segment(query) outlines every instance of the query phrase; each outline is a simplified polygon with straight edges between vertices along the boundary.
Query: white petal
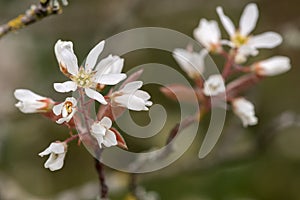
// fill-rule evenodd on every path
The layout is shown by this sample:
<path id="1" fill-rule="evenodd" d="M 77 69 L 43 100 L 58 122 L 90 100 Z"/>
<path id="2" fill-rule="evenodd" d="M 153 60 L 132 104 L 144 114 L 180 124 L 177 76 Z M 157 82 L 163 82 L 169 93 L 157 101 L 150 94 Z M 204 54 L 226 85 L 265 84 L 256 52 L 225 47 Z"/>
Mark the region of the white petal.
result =
<path id="1" fill-rule="evenodd" d="M 136 91 L 140 88 L 142 87 L 143 83 L 142 81 L 132 81 L 134 82 L 130 82 L 125 85 L 122 89 L 121 91 L 127 93 L 131 93 Z"/>
<path id="2" fill-rule="evenodd" d="M 64 41 L 58 40 L 55 45 L 55 51 L 56 57 L 59 63 L 60 64 L 67 68 L 67 71 L 73 75 L 76 75 L 78 72 L 78 63 L 76 55 L 74 54 L 73 47 L 73 43 L 69 41 Z"/>
<path id="3" fill-rule="evenodd" d="M 96 82 L 101 84 L 108 85 L 115 85 L 126 78 L 126 74 L 122 74 L 124 73 L 120 74 L 105 74 L 100 76 L 95 79 L 97 79 Z"/>
<path id="4" fill-rule="evenodd" d="M 229 35 L 232 36 L 235 34 L 235 28 L 233 23 L 230 18 L 225 15 L 223 11 L 223 8 L 221 7 L 217 7 L 217 12 L 221 21 L 221 22 Z"/>
<path id="5" fill-rule="evenodd" d="M 278 34 L 274 32 L 267 32 L 265 33 L 251 37 L 249 40 L 249 45 L 254 46 L 256 48 L 273 48 L 277 46 L 282 43 L 282 37 Z"/>
<path id="6" fill-rule="evenodd" d="M 131 110 L 139 111 L 143 110 L 147 110 L 149 109 L 145 106 L 145 102 L 144 100 L 133 95 L 128 94 L 124 95 L 115 97 L 115 102 L 125 107 L 126 107 Z"/>
<path id="7" fill-rule="evenodd" d="M 57 120 L 56 123 L 59 124 L 64 124 L 62 123 L 66 122 L 66 118 L 61 118 Z"/>
<path id="8" fill-rule="evenodd" d="M 51 150 L 53 152 L 57 154 L 60 154 L 65 152 L 65 148 L 64 143 L 60 142 L 54 142 L 52 143 L 51 143 L 49 147 Z"/>
<path id="9" fill-rule="evenodd" d="M 71 81 L 67 81 L 63 83 L 54 83 L 54 89 L 58 92 L 63 93 L 72 91 L 76 91 L 77 87 L 77 84 L 75 82 Z"/>
<path id="10" fill-rule="evenodd" d="M 151 96 L 146 92 L 142 90 L 139 90 L 135 92 L 134 95 L 146 101 L 147 100 L 151 98 Z"/>
<path id="11" fill-rule="evenodd" d="M 36 94 L 36 93 L 33 92 L 29 90 L 25 89 L 16 89 L 14 93 L 15 98 L 21 101 L 25 101 L 27 100 L 31 101 L 36 100 L 41 100 L 46 99 L 46 98 Z"/>
<path id="12" fill-rule="evenodd" d="M 105 99 L 102 94 L 99 93 L 94 90 L 93 90 L 89 88 L 85 88 L 85 91 L 86 95 L 92 99 L 96 100 L 100 103 L 106 105 L 107 103 Z"/>
<path id="13" fill-rule="evenodd" d="M 275 56 L 273 57 L 262 61 L 257 64 L 258 68 L 258 72 L 257 73 L 264 76 L 272 76 L 280 74 L 290 70 L 291 67 L 290 60 L 288 57 L 282 56 Z M 254 66 L 256 66 L 255 64 Z"/>
<path id="14" fill-rule="evenodd" d="M 184 71 L 192 78 L 194 78 L 200 76 L 204 71 L 204 58 L 207 54 L 207 50 L 203 49 L 200 53 L 190 52 L 184 49 L 180 49 L 178 48 L 173 51 L 173 56 L 179 65 L 182 69 Z"/>
<path id="15" fill-rule="evenodd" d="M 210 49 L 212 44 L 217 45 L 220 41 L 221 36 L 219 28 L 217 22 L 213 20 L 209 21 L 208 21 L 205 19 L 201 19 L 199 25 L 194 31 L 194 36 L 205 48 Z"/>
<path id="16" fill-rule="evenodd" d="M 103 144 L 107 147 L 113 146 L 118 144 L 117 143 L 116 137 L 114 133 L 112 131 L 108 130 L 105 135 L 103 139 L 104 139 L 103 142 Z"/>
<path id="17" fill-rule="evenodd" d="M 62 110 L 64 103 L 65 102 L 58 104 L 54 106 L 52 110 L 55 115 L 57 116 L 61 114 L 62 112 Z"/>
<path id="18" fill-rule="evenodd" d="M 95 123 L 91 126 L 91 131 L 93 135 L 97 138 L 97 137 L 102 136 L 100 137 L 104 136 L 107 129 L 99 122 Z"/>
<path id="19" fill-rule="evenodd" d="M 121 73 L 122 69 L 123 69 L 124 59 L 122 59 L 118 56 L 114 56 L 110 55 L 100 61 L 98 65 L 96 66 L 96 70 L 98 74 L 107 74 L 111 73 L 116 74 Z"/>
<path id="20" fill-rule="evenodd" d="M 65 154 L 59 154 L 56 158 L 56 155 L 55 158 L 48 159 L 44 166 L 46 167 L 44 168 L 48 168 L 52 171 L 58 170 L 62 168 L 64 163 Z M 53 156 L 51 155 L 55 156 L 52 153 L 50 156 L 51 157 Z"/>
<path id="21" fill-rule="evenodd" d="M 105 42 L 106 41 L 102 41 L 98 43 L 89 53 L 86 60 L 85 66 L 85 70 L 87 71 L 91 71 L 94 67 L 98 58 L 98 57 L 103 50 Z"/>
<path id="22" fill-rule="evenodd" d="M 248 4 L 244 10 L 244 11 L 241 17 L 239 25 L 241 35 L 246 36 L 255 28 L 258 18 L 259 15 L 257 5 L 253 3 L 249 3 L 251 4 Z"/>
<path id="23" fill-rule="evenodd" d="M 111 128 L 112 124 L 112 122 L 110 118 L 106 117 L 104 117 L 100 122 L 100 124 L 107 128 L 107 129 Z"/>

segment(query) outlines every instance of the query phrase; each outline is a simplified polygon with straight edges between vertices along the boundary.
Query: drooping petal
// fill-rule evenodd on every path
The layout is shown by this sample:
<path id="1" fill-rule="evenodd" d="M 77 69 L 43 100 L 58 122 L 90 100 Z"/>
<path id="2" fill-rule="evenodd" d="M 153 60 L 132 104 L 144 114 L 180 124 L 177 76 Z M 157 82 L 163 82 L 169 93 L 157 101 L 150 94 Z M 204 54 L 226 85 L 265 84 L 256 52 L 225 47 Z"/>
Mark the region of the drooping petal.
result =
<path id="1" fill-rule="evenodd" d="M 106 131 L 106 128 L 103 126 L 102 125 L 99 121 L 98 123 L 94 123 L 91 127 L 91 131 L 94 136 L 104 136 Z"/>
<path id="2" fill-rule="evenodd" d="M 51 154 L 49 158 L 44 165 L 45 168 L 49 168 L 52 171 L 58 170 L 62 168 L 64 164 L 64 162 L 65 154 L 61 154 L 57 155 Z"/>
<path id="3" fill-rule="evenodd" d="M 99 93 L 94 90 L 93 90 L 89 88 L 85 88 L 85 91 L 86 95 L 92 99 L 93 99 L 97 101 L 102 104 L 106 105 L 107 103 L 105 99 L 102 94 Z"/>
<path id="4" fill-rule="evenodd" d="M 246 36 L 251 32 L 252 32 L 256 25 L 258 18 L 259 15 L 257 6 L 255 3 L 251 3 L 249 4 L 248 4 L 244 10 L 244 11 L 241 17 L 239 25 L 241 35 Z"/>
<path id="5" fill-rule="evenodd" d="M 112 124 L 112 123 L 111 119 L 107 117 L 103 117 L 103 118 L 100 122 L 100 124 L 107 128 L 107 129 L 111 128 Z"/>
<path id="6" fill-rule="evenodd" d="M 86 60 L 85 65 L 85 70 L 87 71 L 91 71 L 94 67 L 98 58 L 98 57 L 101 53 L 103 50 L 105 43 L 105 41 L 102 41 L 98 43 L 89 53 Z"/>
<path id="7" fill-rule="evenodd" d="M 45 97 L 43 97 L 27 89 L 16 89 L 14 93 L 14 95 L 17 100 L 24 101 L 41 100 L 45 99 Z"/>
<path id="8" fill-rule="evenodd" d="M 58 40 L 55 45 L 55 54 L 59 64 L 66 68 L 69 73 L 73 75 L 79 74 L 78 73 L 78 63 L 76 55 L 74 54 L 73 47 L 73 43 L 70 41 L 64 41 Z"/>
<path id="9" fill-rule="evenodd" d="M 229 35 L 232 36 L 235 34 L 235 28 L 233 23 L 230 18 L 225 15 L 223 11 L 223 8 L 221 7 L 217 7 L 217 14 L 218 14 L 222 24 Z"/>
<path id="10" fill-rule="evenodd" d="M 111 130 L 107 130 L 107 131 L 103 139 L 103 144 L 107 147 L 109 147 L 117 145 L 116 135 Z"/>
<path id="11" fill-rule="evenodd" d="M 256 48 L 273 48 L 277 46 L 282 43 L 282 37 L 278 34 L 274 32 L 268 32 L 264 33 L 254 36 L 250 38 L 248 44 Z"/>
<path id="12" fill-rule="evenodd" d="M 75 82 L 71 81 L 65 81 L 67 82 L 59 83 L 54 83 L 54 88 L 57 92 L 64 93 L 72 91 L 76 91 L 77 87 L 77 84 Z"/>
<path id="13" fill-rule="evenodd" d="M 152 97 L 149 95 L 150 94 L 145 91 L 141 90 L 137 90 L 134 94 L 136 96 L 146 101 L 147 100 L 148 100 Z"/>
<path id="14" fill-rule="evenodd" d="M 54 106 L 52 110 L 53 110 L 53 113 L 57 116 L 61 114 L 62 112 L 62 110 L 64 103 L 65 102 L 58 104 Z"/>
<path id="15" fill-rule="evenodd" d="M 122 73 L 123 74 L 105 74 L 98 77 L 96 77 L 96 82 L 101 84 L 108 85 L 115 85 L 119 83 L 119 82 L 123 80 L 127 77 L 126 74 Z"/>

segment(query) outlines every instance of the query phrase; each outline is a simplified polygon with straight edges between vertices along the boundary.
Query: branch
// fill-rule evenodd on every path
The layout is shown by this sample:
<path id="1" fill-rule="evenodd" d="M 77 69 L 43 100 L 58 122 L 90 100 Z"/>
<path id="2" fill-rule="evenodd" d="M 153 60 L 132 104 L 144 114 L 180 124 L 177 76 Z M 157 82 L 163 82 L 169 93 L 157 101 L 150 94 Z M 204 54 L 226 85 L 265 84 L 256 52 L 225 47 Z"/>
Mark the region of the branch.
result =
<path id="1" fill-rule="evenodd" d="M 35 5 L 35 4 L 31 5 L 29 9 L 26 10 L 24 14 L 21 14 L 13 19 L 4 24 L 0 26 L 0 38 L 9 33 L 12 32 L 16 31 L 36 22 L 43 19 L 44 18 L 53 15 L 62 13 L 62 9 L 60 5 L 57 0 L 39 0 L 39 3 Z M 64 4 L 62 5 L 67 5 L 67 1 L 65 0 L 61 2 Z"/>
<path id="2" fill-rule="evenodd" d="M 99 182 L 101 187 L 99 189 L 99 194 L 101 194 L 101 199 L 107 199 L 108 195 L 108 186 L 106 184 L 105 178 L 104 174 L 103 165 L 100 161 L 100 159 L 102 151 L 99 147 L 96 151 L 96 158 L 94 159 L 95 161 L 95 167 L 98 174 Z"/>

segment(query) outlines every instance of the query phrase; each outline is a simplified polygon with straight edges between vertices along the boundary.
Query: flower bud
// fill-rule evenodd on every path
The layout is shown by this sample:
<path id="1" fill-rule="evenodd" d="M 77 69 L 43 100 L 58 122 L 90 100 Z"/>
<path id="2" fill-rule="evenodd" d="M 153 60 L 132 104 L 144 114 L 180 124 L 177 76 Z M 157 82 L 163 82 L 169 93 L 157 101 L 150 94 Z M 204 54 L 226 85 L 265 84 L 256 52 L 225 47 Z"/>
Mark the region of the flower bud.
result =
<path id="1" fill-rule="evenodd" d="M 252 65 L 252 70 L 256 72 L 258 75 L 265 76 L 274 76 L 285 72 L 289 70 L 290 70 L 291 67 L 289 58 L 284 56 L 276 56 L 259 62 Z"/>
<path id="2" fill-rule="evenodd" d="M 233 100 L 232 103 L 234 113 L 242 120 L 244 128 L 250 125 L 256 125 L 258 120 L 256 116 L 255 117 L 254 105 L 249 101 L 242 97 L 241 97 Z"/>

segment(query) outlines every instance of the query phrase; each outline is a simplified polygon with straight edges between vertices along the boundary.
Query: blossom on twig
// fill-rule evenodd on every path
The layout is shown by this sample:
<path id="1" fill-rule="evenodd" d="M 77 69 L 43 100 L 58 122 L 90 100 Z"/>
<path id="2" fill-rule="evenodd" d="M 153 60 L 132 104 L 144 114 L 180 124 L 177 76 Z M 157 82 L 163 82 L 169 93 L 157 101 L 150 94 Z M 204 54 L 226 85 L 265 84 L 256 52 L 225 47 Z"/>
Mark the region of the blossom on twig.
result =
<path id="1" fill-rule="evenodd" d="M 258 75 L 265 76 L 274 76 L 285 72 L 291 69 L 290 59 L 288 57 L 282 56 L 275 56 L 268 59 L 261 61 L 258 62 L 252 65 L 252 70 L 254 70 Z"/>
<path id="2" fill-rule="evenodd" d="M 20 101 L 15 104 L 15 105 L 21 112 L 26 113 L 40 113 L 47 112 L 51 110 L 55 102 L 51 99 L 46 97 L 41 96 L 27 89 L 16 89 L 14 93 L 15 98 Z"/>
<path id="3" fill-rule="evenodd" d="M 65 92 L 76 91 L 78 87 L 84 88 L 85 94 L 92 99 L 97 101 L 102 104 L 107 104 L 102 94 L 94 90 L 98 84 L 103 85 L 114 85 L 126 78 L 126 74 L 120 73 L 121 72 L 113 73 L 107 73 L 107 69 L 113 64 L 117 65 L 117 68 L 122 68 L 124 62 L 119 58 L 113 57 L 113 61 L 109 56 L 108 60 L 112 60 L 114 63 L 109 63 L 105 62 L 107 65 L 104 66 L 104 61 L 95 66 L 99 55 L 103 50 L 105 42 L 103 40 L 95 46 L 89 53 L 86 60 L 84 67 L 78 67 L 77 58 L 73 51 L 73 43 L 69 41 L 65 42 L 60 40 L 55 44 L 55 52 L 61 71 L 65 74 L 69 75 L 71 81 L 67 81 L 63 83 L 54 83 L 54 89 L 58 92 Z"/>
<path id="4" fill-rule="evenodd" d="M 182 70 L 186 72 L 189 77 L 193 79 L 198 78 L 203 74 L 205 65 L 204 62 L 205 57 L 208 53 L 206 49 L 202 49 L 199 53 L 197 52 L 193 52 L 183 49 L 178 49 L 180 48 L 173 50 L 173 56 L 179 65 L 182 69 Z"/>
<path id="5" fill-rule="evenodd" d="M 152 97 L 148 94 L 148 93 L 142 90 L 138 90 L 142 87 L 143 83 L 142 81 L 134 81 L 128 83 L 122 88 L 119 90 L 112 93 L 111 98 L 114 106 L 115 103 L 115 105 L 128 108 L 128 109 L 136 111 L 140 111 L 145 110 L 145 111 L 150 110 L 146 107 L 152 105 L 152 102 L 148 100 Z"/>
<path id="6" fill-rule="evenodd" d="M 64 159 L 67 151 L 67 144 L 63 142 L 52 142 L 49 147 L 39 154 L 39 156 L 43 157 L 43 156 L 51 154 L 50 155 L 48 159 L 45 163 L 43 167 L 48 168 L 52 171 L 58 170 L 62 168 L 64 163 Z"/>
<path id="7" fill-rule="evenodd" d="M 251 55 L 254 56 L 258 54 L 258 48 L 273 48 L 279 45 L 282 41 L 282 37 L 278 34 L 274 32 L 268 32 L 253 36 L 249 34 L 254 30 L 258 19 L 258 14 L 259 16 L 257 5 L 253 3 L 251 3 L 246 6 L 240 19 L 239 26 L 237 30 L 229 17 L 224 14 L 222 7 L 217 7 L 217 12 L 223 25 L 230 37 L 230 40 L 225 43 L 234 48 L 238 48 L 238 60 L 241 62 L 245 61 L 247 56 Z"/>
<path id="8" fill-rule="evenodd" d="M 66 123 L 70 121 L 74 115 L 77 110 L 76 107 L 77 104 L 77 100 L 73 97 L 69 97 L 65 99 L 65 101 L 59 104 L 54 106 L 53 108 L 53 112 L 56 116 L 60 116 L 61 114 L 61 118 L 60 118 L 56 121 L 58 124 L 62 124 L 62 123 L 66 122 Z"/>
<path id="9" fill-rule="evenodd" d="M 249 101 L 242 97 L 238 97 L 240 98 L 235 98 L 232 102 L 233 110 L 236 115 L 241 119 L 244 127 L 246 127 L 250 125 L 256 125 L 258 121 L 257 117 L 255 116 L 254 105 Z"/>
<path id="10" fill-rule="evenodd" d="M 100 148 L 102 148 L 102 144 L 107 147 L 109 147 L 114 146 L 118 144 L 116 136 L 114 132 L 109 129 L 112 127 L 112 122 L 110 118 L 106 117 L 104 117 L 101 121 L 97 122 L 94 122 L 91 127 L 91 135 L 97 139 L 98 144 Z"/>
<path id="11" fill-rule="evenodd" d="M 204 87 L 203 91 L 206 96 L 214 96 L 225 92 L 225 84 L 222 76 L 218 74 L 213 75 L 209 76 L 209 78 L 205 81 L 204 86 Z"/>
<path id="12" fill-rule="evenodd" d="M 221 35 L 220 30 L 216 21 L 214 20 L 209 21 L 205 19 L 201 19 L 198 26 L 194 31 L 194 36 L 208 51 L 213 52 L 218 52 L 222 49 L 221 42 Z"/>

